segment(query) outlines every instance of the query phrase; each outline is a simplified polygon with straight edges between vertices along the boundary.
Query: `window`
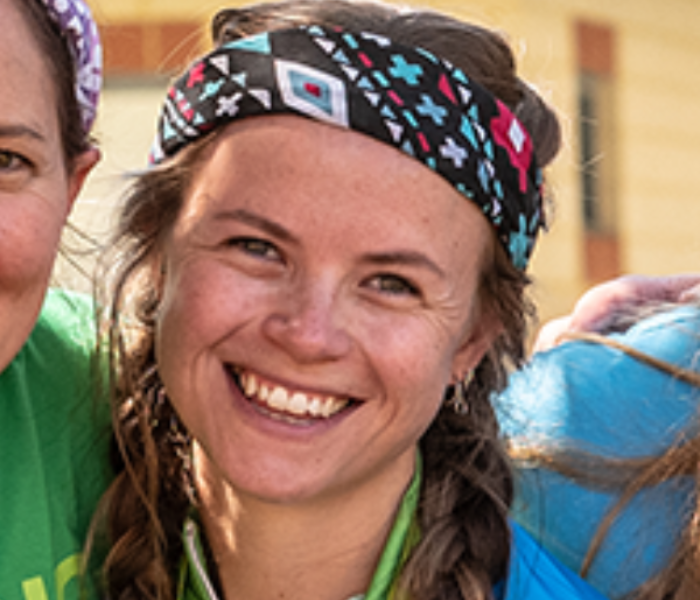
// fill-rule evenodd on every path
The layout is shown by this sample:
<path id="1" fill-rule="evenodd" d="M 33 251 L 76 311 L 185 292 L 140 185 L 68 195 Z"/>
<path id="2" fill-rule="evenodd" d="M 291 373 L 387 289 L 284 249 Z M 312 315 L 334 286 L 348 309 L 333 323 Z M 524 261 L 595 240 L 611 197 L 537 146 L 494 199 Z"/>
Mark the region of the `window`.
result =
<path id="1" fill-rule="evenodd" d="M 587 279 L 590 283 L 616 276 L 620 271 L 618 228 L 615 182 L 616 168 L 615 160 L 614 69 L 614 34 L 610 27 L 588 22 L 577 22 L 576 29 L 578 56 L 578 119 L 581 211 L 584 230 L 584 269 Z"/>

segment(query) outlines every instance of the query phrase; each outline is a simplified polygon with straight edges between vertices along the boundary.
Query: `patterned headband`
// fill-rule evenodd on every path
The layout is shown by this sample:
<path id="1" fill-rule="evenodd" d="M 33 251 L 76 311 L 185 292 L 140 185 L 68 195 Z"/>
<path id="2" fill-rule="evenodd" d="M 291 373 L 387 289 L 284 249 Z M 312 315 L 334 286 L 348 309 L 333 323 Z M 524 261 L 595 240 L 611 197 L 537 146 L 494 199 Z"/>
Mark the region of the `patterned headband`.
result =
<path id="1" fill-rule="evenodd" d="M 543 226 L 540 172 L 528 133 L 504 104 L 447 62 L 422 49 L 405 47 L 380 36 L 312 26 L 268 32 L 229 43 L 201 58 L 171 87 L 161 112 L 157 136 L 149 161 L 156 165 L 215 128 L 249 116 L 277 113 L 297 114 L 364 133 L 397 148 L 431 168 L 481 209 L 494 228 L 516 268 L 525 269 L 539 229 Z"/>
<path id="2" fill-rule="evenodd" d="M 90 131 L 95 120 L 102 80 L 102 49 L 97 27 L 93 19 L 89 8 L 83 0 L 42 0 L 50 16 L 59 26 L 68 44 L 74 61 L 76 76 L 76 96 L 80 106 L 83 129 L 86 134 Z"/>

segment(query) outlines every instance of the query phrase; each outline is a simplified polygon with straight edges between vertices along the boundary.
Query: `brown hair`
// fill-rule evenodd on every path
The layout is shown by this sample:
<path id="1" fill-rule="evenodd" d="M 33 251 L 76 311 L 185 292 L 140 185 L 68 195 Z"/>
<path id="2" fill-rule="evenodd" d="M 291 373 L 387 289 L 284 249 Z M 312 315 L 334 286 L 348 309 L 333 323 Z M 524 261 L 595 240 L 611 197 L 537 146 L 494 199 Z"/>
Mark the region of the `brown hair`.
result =
<path id="1" fill-rule="evenodd" d="M 74 61 L 68 46 L 57 24 L 52 21 L 40 0 L 14 0 L 14 4 L 22 14 L 44 58 L 56 96 L 55 100 L 65 164 L 70 172 L 74 159 L 90 147 L 91 141 L 88 133 L 83 129 L 79 102 L 75 90 L 76 77 Z"/>
<path id="2" fill-rule="evenodd" d="M 189 505 L 183 434 L 170 404 L 160 391 L 154 351 L 154 327 L 161 283 L 157 257 L 160 241 L 173 225 L 199 163 L 204 159 L 216 133 L 185 148 L 176 159 L 145 174 L 137 181 L 122 212 L 114 248 L 123 258 L 118 267 L 107 320 L 115 391 L 114 413 L 119 475 L 106 498 L 107 533 L 112 547 L 104 567 L 109 597 L 172 599 L 174 588 L 172 576 L 181 552 L 180 529 Z M 494 390 L 504 387 L 507 368 L 523 361 L 527 318 L 532 310 L 523 295 L 529 280 L 513 267 L 498 243 L 491 263 L 484 268 L 480 290 L 486 310 L 492 312 L 501 329 L 497 340 L 479 365 L 468 389 L 470 412 L 461 416 L 445 405 L 420 442 L 425 472 L 419 510 L 421 540 L 403 570 L 402 584 L 414 600 L 491 598 L 493 584 L 506 574 L 511 541 L 507 515 L 513 492 L 512 476 L 508 460 L 498 438 L 498 425 L 489 399 Z M 214 33 L 217 43 L 292 23 L 313 22 L 375 32 L 408 44 L 420 45 L 450 60 L 497 95 L 519 114 L 526 127 L 534 127 L 532 134 L 542 167 L 557 153 L 560 132 L 555 114 L 515 76 L 513 55 L 504 40 L 495 33 L 431 12 L 402 11 L 390 5 L 329 0 L 295 0 L 223 12 L 214 19 Z"/>

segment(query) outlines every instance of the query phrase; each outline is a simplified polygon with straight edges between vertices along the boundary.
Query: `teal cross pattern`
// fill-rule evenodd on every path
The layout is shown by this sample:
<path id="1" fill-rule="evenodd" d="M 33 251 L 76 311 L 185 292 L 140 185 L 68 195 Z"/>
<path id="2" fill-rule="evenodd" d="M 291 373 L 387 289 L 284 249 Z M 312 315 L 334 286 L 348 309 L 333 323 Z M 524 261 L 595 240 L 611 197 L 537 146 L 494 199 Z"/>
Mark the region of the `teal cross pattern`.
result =
<path id="1" fill-rule="evenodd" d="M 445 108 L 434 103 L 432 97 L 427 94 L 421 94 L 421 104 L 416 107 L 416 111 L 421 115 L 430 117 L 436 125 L 440 126 L 444 125 L 444 120 L 448 113 L 448 112 Z"/>
<path id="2" fill-rule="evenodd" d="M 391 59 L 393 64 L 393 66 L 388 69 L 389 74 L 398 79 L 403 79 L 409 86 L 416 86 L 419 82 L 419 77 L 423 74 L 423 70 L 421 66 L 416 64 L 408 63 L 402 55 L 392 55 Z"/>

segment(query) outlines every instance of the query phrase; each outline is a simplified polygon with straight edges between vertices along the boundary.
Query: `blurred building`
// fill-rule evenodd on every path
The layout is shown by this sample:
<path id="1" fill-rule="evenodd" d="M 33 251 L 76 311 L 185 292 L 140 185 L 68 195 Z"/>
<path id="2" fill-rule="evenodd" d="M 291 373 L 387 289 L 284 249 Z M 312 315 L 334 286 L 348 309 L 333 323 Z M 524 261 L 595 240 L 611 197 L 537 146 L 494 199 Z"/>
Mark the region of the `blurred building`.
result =
<path id="1" fill-rule="evenodd" d="M 553 201 L 552 227 L 540 245 L 534 259 L 535 297 L 544 318 L 566 311 L 580 292 L 593 282 L 626 272 L 658 274 L 700 270 L 700 197 L 700 34 L 700 2 L 694 0 L 434 0 L 424 5 L 504 31 L 514 47 L 523 77 L 534 84 L 558 108 L 564 128 L 565 143 L 559 158 L 547 174 Z M 236 5 L 218 0 L 89 0 L 103 33 L 105 45 L 106 90 L 96 133 L 106 157 L 77 206 L 76 223 L 100 240 L 110 226 L 111 210 L 125 184 L 123 174 L 143 167 L 155 126 L 157 109 L 168 79 L 197 53 L 208 48 L 208 21 L 218 8 Z"/>

